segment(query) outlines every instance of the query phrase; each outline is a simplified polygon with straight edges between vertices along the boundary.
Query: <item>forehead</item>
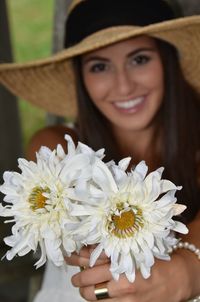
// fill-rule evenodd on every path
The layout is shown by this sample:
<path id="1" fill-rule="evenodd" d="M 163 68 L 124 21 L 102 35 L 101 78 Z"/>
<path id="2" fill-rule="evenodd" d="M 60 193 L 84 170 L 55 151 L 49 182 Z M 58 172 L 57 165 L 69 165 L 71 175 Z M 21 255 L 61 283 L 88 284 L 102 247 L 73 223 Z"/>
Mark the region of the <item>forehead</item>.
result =
<path id="1" fill-rule="evenodd" d="M 157 47 L 155 39 L 151 37 L 147 36 L 140 36 L 132 38 L 122 41 L 118 42 L 113 44 L 90 52 L 82 56 L 85 57 L 95 56 L 102 55 L 111 54 L 111 55 L 117 52 L 122 53 L 124 53 L 137 50 L 138 49 L 156 49 Z"/>

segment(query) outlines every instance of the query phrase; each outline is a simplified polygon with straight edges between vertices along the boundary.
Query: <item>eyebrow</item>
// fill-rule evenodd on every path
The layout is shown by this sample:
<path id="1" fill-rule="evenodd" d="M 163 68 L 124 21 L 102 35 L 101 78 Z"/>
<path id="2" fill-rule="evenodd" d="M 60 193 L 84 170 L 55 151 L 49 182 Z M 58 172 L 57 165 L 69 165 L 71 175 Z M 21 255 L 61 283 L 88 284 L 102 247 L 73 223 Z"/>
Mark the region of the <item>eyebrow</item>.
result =
<path id="1" fill-rule="evenodd" d="M 137 54 L 138 53 L 145 51 L 156 52 L 156 49 L 153 47 L 142 47 L 144 48 L 139 48 L 135 50 L 132 51 L 126 55 L 127 58 L 132 57 L 132 56 Z M 100 61 L 109 62 L 110 60 L 104 57 L 96 55 L 92 56 L 90 56 L 87 58 L 83 60 L 83 64 L 86 64 L 92 61 Z"/>
<path id="2" fill-rule="evenodd" d="M 157 51 L 157 49 L 153 47 L 142 47 L 144 48 L 139 48 L 133 51 L 132 51 L 129 53 L 127 55 L 128 58 L 134 55 L 136 55 L 136 54 L 144 51 L 155 52 Z"/>

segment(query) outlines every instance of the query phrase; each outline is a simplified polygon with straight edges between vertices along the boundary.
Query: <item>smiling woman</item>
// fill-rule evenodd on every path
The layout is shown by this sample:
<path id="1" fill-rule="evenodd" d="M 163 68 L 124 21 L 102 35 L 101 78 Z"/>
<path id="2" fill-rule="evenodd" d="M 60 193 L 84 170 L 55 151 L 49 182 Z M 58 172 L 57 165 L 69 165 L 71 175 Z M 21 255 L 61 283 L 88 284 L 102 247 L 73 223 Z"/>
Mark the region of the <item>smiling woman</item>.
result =
<path id="1" fill-rule="evenodd" d="M 150 131 L 151 127 L 160 108 L 162 102 L 164 85 L 162 62 L 160 56 L 157 45 L 153 39 L 144 36 L 124 41 L 87 54 L 83 55 L 82 60 L 82 66 L 83 80 L 89 95 L 100 112 L 111 121 L 113 133 L 123 132 L 124 139 L 123 146 L 126 140 L 125 135 L 125 131 L 131 132 L 142 131 Z M 132 141 L 133 146 L 137 144 Z M 151 76 L 154 72 L 154 77 Z"/>
<path id="2" fill-rule="evenodd" d="M 112 213 L 103 211 L 104 218 L 116 242 L 122 234 L 121 247 L 125 254 L 127 250 L 126 231 L 138 249 L 138 258 L 145 266 L 136 271 L 135 281 L 131 284 L 123 274 L 116 283 L 112 276 L 113 270 L 109 267 L 110 258 L 105 256 L 105 252 L 117 263 L 119 255 L 118 251 L 119 245 L 103 246 L 100 258 L 93 268 L 89 268 L 91 252 L 94 257 L 96 250 L 91 245 L 92 239 L 99 231 L 91 235 L 89 245 L 81 250 L 80 254 L 74 254 L 66 259 L 67 265 L 59 269 L 49 266 L 44 281 L 44 286 L 37 296 L 36 301 L 46 301 L 63 302 L 70 299 L 81 301 L 77 288 L 85 300 L 94 301 L 104 297 L 103 301 L 179 302 L 188 300 L 200 293 L 200 267 L 195 252 L 200 246 L 199 232 L 200 224 L 200 205 L 199 201 L 200 191 L 199 177 L 200 163 L 200 87 L 199 83 L 200 65 L 200 16 L 175 18 L 173 11 L 166 1 L 162 0 L 146 0 L 125 0 L 121 1 L 109 0 L 73 0 L 66 23 L 65 50 L 49 58 L 25 64 L 5 65 L 0 66 L 0 81 L 16 94 L 53 113 L 74 119 L 73 129 L 64 125 L 46 128 L 37 132 L 31 141 L 28 153 L 31 159 L 42 144 L 54 149 L 57 142 L 66 145 L 62 137 L 64 132 L 70 133 L 76 142 L 80 140 L 96 150 L 104 147 L 106 151 L 106 161 L 117 160 L 129 155 L 132 159 L 131 165 L 136 166 L 141 160 L 145 160 L 151 172 L 161 166 L 165 166 L 164 177 L 183 187 L 176 196 L 188 209 L 177 217 L 186 223 L 190 234 L 182 236 L 182 240 L 195 245 L 193 251 L 179 248 L 172 253 L 171 260 L 167 262 L 157 259 L 147 280 L 143 278 L 143 268 L 152 263 L 145 246 L 151 241 L 148 236 L 144 244 L 140 244 L 140 238 L 133 232 L 133 228 L 147 228 L 144 217 L 146 208 L 141 210 L 144 199 L 141 191 L 137 200 L 120 199 Z M 98 185 L 89 197 L 89 201 L 99 199 L 99 204 L 105 202 L 104 210 L 108 207 L 114 195 L 107 200 L 100 195 Z M 158 232 L 163 222 L 151 207 L 152 218 L 158 219 L 154 226 Z M 75 270 L 69 265 L 77 266 L 76 273 L 72 278 L 73 290 L 64 273 L 68 271 L 68 280 Z M 122 180 L 121 188 L 126 183 L 120 172 L 115 169 L 113 173 Z M 153 199 L 154 179 L 149 193 Z M 128 197 L 132 183 L 125 188 Z M 104 296 L 95 289 L 103 287 Z M 85 270 L 79 273 L 79 266 L 85 266 Z M 96 214 L 91 216 L 95 219 L 100 214 L 98 209 Z M 169 211 L 166 215 L 169 219 L 173 213 Z M 103 187 L 108 188 L 106 179 Z M 124 266 L 128 267 L 127 263 L 124 257 Z"/>

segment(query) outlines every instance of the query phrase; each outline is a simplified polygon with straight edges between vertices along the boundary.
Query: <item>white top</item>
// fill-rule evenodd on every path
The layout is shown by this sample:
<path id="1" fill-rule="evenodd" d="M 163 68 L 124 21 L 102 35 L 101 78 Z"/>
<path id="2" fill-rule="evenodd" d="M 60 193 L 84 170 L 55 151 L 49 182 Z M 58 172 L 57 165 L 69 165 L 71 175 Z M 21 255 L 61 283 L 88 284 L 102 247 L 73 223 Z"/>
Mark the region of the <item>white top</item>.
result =
<path id="1" fill-rule="evenodd" d="M 77 267 L 75 267 L 64 265 L 61 267 L 56 267 L 53 263 L 49 262 L 48 262 L 46 266 L 46 268 L 43 281 L 41 290 L 38 292 L 33 302 L 65 302 L 70 301 L 77 302 L 81 302 L 86 301 L 80 296 L 79 292 L 79 289 L 73 287 L 71 283 L 71 277 L 75 274 L 80 271 Z"/>

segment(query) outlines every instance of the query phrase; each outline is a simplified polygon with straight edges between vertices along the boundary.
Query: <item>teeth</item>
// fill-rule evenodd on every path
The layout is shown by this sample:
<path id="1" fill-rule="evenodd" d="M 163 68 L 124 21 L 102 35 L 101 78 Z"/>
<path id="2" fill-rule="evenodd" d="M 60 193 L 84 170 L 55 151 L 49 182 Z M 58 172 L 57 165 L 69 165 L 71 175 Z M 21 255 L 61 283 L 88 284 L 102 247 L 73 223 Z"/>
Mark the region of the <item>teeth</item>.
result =
<path id="1" fill-rule="evenodd" d="M 142 102 L 144 98 L 142 97 L 138 97 L 140 98 L 137 98 L 133 100 L 126 101 L 120 102 L 115 102 L 115 105 L 119 108 L 125 109 L 129 109 L 134 107 Z"/>

